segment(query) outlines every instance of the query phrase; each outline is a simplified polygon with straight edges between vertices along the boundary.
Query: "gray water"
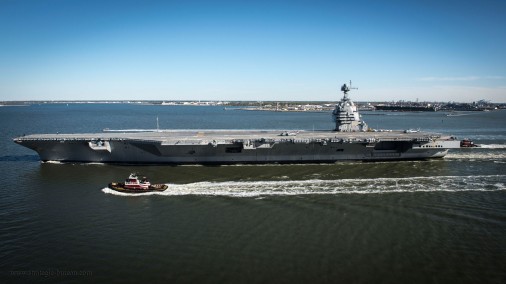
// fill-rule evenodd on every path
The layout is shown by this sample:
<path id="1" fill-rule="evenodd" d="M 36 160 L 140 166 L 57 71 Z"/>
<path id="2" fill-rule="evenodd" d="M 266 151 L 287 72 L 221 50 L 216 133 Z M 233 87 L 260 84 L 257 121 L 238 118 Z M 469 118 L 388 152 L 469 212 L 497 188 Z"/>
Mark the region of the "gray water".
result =
<path id="1" fill-rule="evenodd" d="M 285 113 L 227 110 L 219 107 L 151 106 L 124 104 L 48 104 L 23 107 L 0 107 L 1 146 L 0 163 L 3 184 L 0 202 L 0 279 L 2 283 L 56 282 L 60 283 L 105 282 L 111 283 L 172 282 L 379 283 L 504 283 L 506 277 L 506 111 L 468 113 L 457 117 L 447 117 L 445 113 L 386 113 L 364 112 L 363 117 L 373 128 L 396 129 L 420 128 L 472 139 L 483 147 L 479 149 L 452 150 L 447 157 L 438 160 L 370 163 L 350 162 L 331 164 L 283 165 L 181 166 L 126 166 L 95 164 L 62 164 L 40 163 L 36 153 L 12 142 L 12 137 L 32 133 L 68 133 L 97 132 L 104 128 L 155 128 L 158 116 L 160 128 L 175 129 L 193 128 L 246 129 L 331 129 L 332 122 L 328 113 Z M 169 184 L 169 191 L 135 196 L 112 192 L 105 187 L 110 182 L 124 179 L 130 172 L 141 172 L 153 181 Z"/>

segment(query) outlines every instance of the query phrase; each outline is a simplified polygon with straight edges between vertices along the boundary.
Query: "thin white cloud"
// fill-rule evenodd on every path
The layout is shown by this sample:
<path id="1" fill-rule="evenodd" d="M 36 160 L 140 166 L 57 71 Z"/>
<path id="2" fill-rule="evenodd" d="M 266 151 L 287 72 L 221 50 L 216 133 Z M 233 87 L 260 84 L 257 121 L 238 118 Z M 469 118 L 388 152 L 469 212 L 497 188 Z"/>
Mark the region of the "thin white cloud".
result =
<path id="1" fill-rule="evenodd" d="M 475 81 L 480 79 L 482 77 L 476 76 L 466 76 L 462 77 L 428 77 L 418 78 L 419 81 L 438 82 L 443 81 L 447 82 L 448 81 Z"/>
<path id="2" fill-rule="evenodd" d="M 506 78 L 505 76 L 486 76 L 483 78 L 487 79 L 500 80 L 501 80 Z"/>
<path id="3" fill-rule="evenodd" d="M 425 77 L 417 78 L 418 81 L 435 82 L 442 82 L 461 81 L 468 81 L 489 80 L 501 80 L 506 78 L 506 77 L 502 76 L 462 76 L 460 77 Z"/>

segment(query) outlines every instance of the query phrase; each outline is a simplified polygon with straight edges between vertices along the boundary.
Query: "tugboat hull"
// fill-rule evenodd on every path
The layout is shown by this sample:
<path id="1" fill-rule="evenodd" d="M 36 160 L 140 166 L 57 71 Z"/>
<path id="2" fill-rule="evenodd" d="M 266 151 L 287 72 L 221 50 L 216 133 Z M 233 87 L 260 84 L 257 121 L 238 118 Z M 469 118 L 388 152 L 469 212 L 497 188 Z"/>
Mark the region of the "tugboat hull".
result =
<path id="1" fill-rule="evenodd" d="M 162 192 L 164 191 L 169 187 L 165 184 L 153 184 L 148 187 L 150 188 L 144 189 L 137 189 L 125 188 L 125 187 L 124 183 L 119 183 L 113 182 L 108 185 L 108 188 L 119 192 L 130 193 L 136 193 L 157 192 Z"/>

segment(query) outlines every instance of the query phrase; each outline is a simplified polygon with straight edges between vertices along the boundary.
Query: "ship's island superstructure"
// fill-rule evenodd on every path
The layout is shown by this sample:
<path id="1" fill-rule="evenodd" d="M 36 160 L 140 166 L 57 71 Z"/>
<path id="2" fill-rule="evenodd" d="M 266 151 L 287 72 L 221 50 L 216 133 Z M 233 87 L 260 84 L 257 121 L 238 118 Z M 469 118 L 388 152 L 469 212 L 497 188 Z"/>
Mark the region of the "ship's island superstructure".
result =
<path id="1" fill-rule="evenodd" d="M 134 164 L 224 164 L 247 163 L 330 163 L 338 161 L 355 160 L 363 161 L 427 159 L 444 157 L 450 148 L 460 148 L 460 141 L 453 137 L 444 137 L 439 134 L 416 131 L 395 131 L 377 132 L 369 128 L 361 118 L 357 108 L 348 96 L 350 89 L 345 83 L 340 90 L 345 94 L 337 104 L 332 114 L 336 125 L 334 130 L 308 130 L 290 131 L 268 130 L 169 130 L 123 131 L 106 131 L 99 133 L 77 134 L 36 134 L 19 137 L 13 140 L 17 143 L 36 151 L 42 161 L 74 162 L 91 163 L 89 162 Z"/>

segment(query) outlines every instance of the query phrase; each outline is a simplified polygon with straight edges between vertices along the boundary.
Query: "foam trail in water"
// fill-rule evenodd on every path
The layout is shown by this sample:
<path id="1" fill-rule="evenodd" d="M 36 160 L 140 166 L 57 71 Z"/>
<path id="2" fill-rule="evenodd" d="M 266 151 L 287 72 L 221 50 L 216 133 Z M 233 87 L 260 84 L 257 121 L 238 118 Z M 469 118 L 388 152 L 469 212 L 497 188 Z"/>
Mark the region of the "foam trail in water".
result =
<path id="1" fill-rule="evenodd" d="M 41 161 L 41 163 L 46 164 L 64 164 L 60 161 L 57 161 L 49 160 L 47 161 Z"/>
<path id="2" fill-rule="evenodd" d="M 425 177 L 393 178 L 363 179 L 321 180 L 281 181 L 216 182 L 202 182 L 186 184 L 168 184 L 169 188 L 163 192 L 151 192 L 136 194 L 121 193 L 107 188 L 101 189 L 105 193 L 124 196 L 136 196 L 157 195 L 174 196 L 193 195 L 216 196 L 243 197 L 276 196 L 312 195 L 325 194 L 329 195 L 342 194 L 372 194 L 418 192 L 451 192 L 474 191 L 493 191 L 506 190 L 506 175 L 482 175 L 478 176 L 447 176 Z"/>
<path id="3" fill-rule="evenodd" d="M 454 159 L 463 159 L 484 160 L 501 160 L 506 159 L 506 152 L 502 151 L 497 152 L 491 151 L 493 152 L 482 152 L 474 151 L 471 149 L 467 149 L 457 152 L 451 152 L 445 156 L 444 160 L 445 159 L 453 160 Z"/>
<path id="4" fill-rule="evenodd" d="M 480 148 L 493 149 L 506 149 L 506 144 L 479 144 Z"/>

